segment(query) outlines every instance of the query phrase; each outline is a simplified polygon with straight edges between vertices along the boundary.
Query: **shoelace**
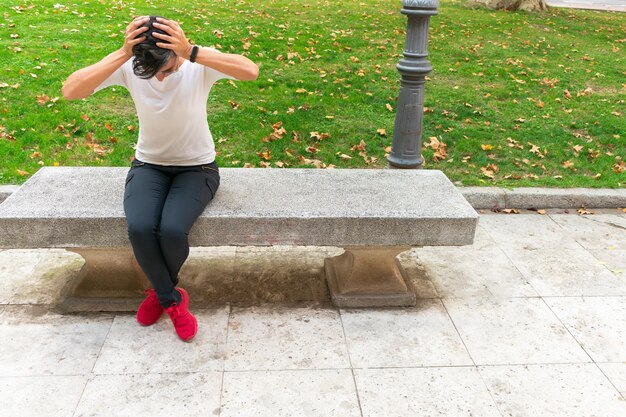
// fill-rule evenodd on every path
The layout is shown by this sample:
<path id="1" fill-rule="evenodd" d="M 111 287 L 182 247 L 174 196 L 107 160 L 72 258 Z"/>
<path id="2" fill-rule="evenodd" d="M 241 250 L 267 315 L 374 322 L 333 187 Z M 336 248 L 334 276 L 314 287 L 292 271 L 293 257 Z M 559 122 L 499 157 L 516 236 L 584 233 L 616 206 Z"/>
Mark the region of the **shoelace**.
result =
<path id="1" fill-rule="evenodd" d="M 174 322 L 176 322 L 178 318 L 179 318 L 185 315 L 186 314 L 181 313 L 181 310 L 177 307 L 180 307 L 175 303 L 166 309 L 167 313 Z"/>

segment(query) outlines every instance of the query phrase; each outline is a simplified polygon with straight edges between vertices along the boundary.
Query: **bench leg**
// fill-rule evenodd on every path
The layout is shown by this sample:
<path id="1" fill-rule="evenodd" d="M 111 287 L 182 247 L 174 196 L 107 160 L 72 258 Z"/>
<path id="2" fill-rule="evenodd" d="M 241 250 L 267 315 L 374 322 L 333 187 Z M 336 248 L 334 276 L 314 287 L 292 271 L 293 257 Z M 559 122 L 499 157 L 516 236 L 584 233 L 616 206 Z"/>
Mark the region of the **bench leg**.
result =
<path id="1" fill-rule="evenodd" d="M 134 257 L 132 249 L 128 248 L 67 248 L 66 250 L 77 253 L 83 257 L 86 262 L 76 280 L 68 288 L 63 304 L 61 308 L 66 311 L 132 311 L 136 309 L 144 295 L 143 290 L 149 286 L 149 282 Z"/>
<path id="2" fill-rule="evenodd" d="M 409 247 L 352 247 L 346 248 L 343 254 L 325 259 L 325 271 L 333 303 L 339 307 L 370 307 L 413 306 L 417 303 L 415 291 L 396 257 L 400 253 L 411 248 Z"/>

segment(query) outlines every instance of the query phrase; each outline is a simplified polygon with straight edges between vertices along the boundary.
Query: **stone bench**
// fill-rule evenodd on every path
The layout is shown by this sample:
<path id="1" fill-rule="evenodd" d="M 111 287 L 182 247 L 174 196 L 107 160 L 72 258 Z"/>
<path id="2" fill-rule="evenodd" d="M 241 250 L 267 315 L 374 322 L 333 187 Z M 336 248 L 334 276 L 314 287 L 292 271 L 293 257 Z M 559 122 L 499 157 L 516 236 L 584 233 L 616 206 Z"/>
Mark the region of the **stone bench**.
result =
<path id="1" fill-rule="evenodd" d="M 442 172 L 430 170 L 356 169 L 346 170 L 221 168 L 221 186 L 215 197 L 190 231 L 190 246 L 268 246 L 277 245 L 336 246 L 345 249 L 340 255 L 324 259 L 324 269 L 332 301 L 339 307 L 406 306 L 416 304 L 415 292 L 396 256 L 411 247 L 430 246 L 458 246 L 472 244 L 479 216 Z M 40 170 L 0 205 L 0 248 L 64 248 L 79 254 L 86 260 L 83 269 L 64 290 L 64 310 L 134 309 L 137 298 L 149 283 L 134 260 L 127 235 L 127 227 L 122 204 L 126 168 L 45 167 Z"/>

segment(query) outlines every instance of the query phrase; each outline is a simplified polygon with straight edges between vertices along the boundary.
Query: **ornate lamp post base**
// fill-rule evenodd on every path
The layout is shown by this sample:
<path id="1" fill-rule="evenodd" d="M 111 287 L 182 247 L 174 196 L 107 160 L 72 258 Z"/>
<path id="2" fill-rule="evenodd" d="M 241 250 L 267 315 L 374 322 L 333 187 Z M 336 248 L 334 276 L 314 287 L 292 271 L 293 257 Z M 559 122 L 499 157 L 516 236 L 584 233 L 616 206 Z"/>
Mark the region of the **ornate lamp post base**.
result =
<path id="1" fill-rule="evenodd" d="M 422 147 L 422 133 L 424 106 L 424 90 L 425 76 L 433 69 L 427 58 L 428 33 L 430 16 L 437 14 L 438 0 L 403 0 L 401 13 L 408 15 L 408 21 L 404 57 L 396 67 L 401 75 L 401 85 L 397 108 L 391 153 L 387 158 L 390 168 L 420 168 L 424 161 L 421 153 Z"/>

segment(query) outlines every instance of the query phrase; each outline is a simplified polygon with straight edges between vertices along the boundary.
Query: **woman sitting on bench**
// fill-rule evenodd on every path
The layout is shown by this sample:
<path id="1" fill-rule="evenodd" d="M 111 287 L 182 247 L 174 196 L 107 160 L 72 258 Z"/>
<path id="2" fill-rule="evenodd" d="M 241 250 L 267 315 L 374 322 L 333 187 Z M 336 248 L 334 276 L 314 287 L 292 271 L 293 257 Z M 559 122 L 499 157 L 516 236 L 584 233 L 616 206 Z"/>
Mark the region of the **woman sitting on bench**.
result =
<path id="1" fill-rule="evenodd" d="M 68 99 L 82 99 L 108 86 L 117 85 L 127 88 L 135 103 L 139 120 L 139 133 L 135 156 L 127 176 L 124 197 L 124 209 L 128 224 L 129 237 L 135 257 L 154 288 L 146 291 L 147 297 L 140 305 L 137 314 L 137 321 L 144 327 L 156 323 L 164 311 L 169 315 L 180 338 L 189 342 L 197 333 L 197 319 L 188 311 L 189 297 L 185 289 L 177 288 L 179 271 L 189 254 L 188 234 L 192 226 L 216 193 L 220 183 L 219 169 L 215 161 L 215 147 L 207 121 L 206 102 L 212 85 L 219 79 L 256 80 L 259 67 L 245 56 L 222 53 L 214 49 L 191 45 L 177 22 L 156 16 L 135 18 L 127 27 L 123 46 L 100 61 L 71 74 L 63 85 L 63 96 Z"/>

